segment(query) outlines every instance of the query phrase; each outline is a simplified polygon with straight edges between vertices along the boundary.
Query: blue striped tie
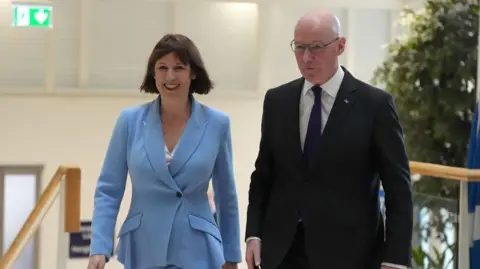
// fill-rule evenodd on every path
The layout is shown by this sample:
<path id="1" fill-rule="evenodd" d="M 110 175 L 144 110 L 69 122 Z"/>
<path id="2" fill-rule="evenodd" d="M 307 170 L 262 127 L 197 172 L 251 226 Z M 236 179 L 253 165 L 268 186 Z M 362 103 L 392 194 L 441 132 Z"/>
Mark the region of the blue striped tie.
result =
<path id="1" fill-rule="evenodd" d="M 314 159 L 321 133 L 322 120 L 321 113 L 321 94 L 322 88 L 315 84 L 311 89 L 315 96 L 314 100 L 314 104 L 312 108 L 308 124 L 307 132 L 304 144 L 304 156 L 307 164 L 311 165 Z"/>

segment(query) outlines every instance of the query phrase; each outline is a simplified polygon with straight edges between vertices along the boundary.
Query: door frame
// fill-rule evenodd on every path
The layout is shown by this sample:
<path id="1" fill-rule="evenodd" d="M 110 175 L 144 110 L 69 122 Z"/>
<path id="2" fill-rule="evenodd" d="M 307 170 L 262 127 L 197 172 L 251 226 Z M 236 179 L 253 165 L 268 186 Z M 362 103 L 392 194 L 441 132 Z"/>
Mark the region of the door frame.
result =
<path id="1" fill-rule="evenodd" d="M 36 177 L 35 187 L 36 191 L 35 196 L 35 200 L 37 203 L 42 191 L 41 188 L 42 176 L 44 168 L 44 165 L 0 165 L 0 216 L 4 216 L 4 181 L 5 175 L 17 174 L 15 175 L 24 174 L 34 174 Z M 40 256 L 39 258 L 40 239 L 39 230 L 37 230 L 32 237 L 34 241 L 34 268 L 38 269 L 39 267 Z M 3 257 L 3 222 L 4 221 L 0 221 L 0 254 L 1 252 Z"/>

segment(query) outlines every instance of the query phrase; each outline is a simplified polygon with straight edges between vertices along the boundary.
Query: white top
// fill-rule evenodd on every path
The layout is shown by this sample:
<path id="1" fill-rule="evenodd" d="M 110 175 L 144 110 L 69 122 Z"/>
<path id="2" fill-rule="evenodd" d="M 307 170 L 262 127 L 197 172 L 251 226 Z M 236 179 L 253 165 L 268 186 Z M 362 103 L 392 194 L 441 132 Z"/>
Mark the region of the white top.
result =
<path id="1" fill-rule="evenodd" d="M 170 164 L 176 150 L 178 143 L 177 144 L 174 148 L 172 152 L 169 151 L 167 146 L 165 144 L 164 150 L 165 148 L 165 155 L 167 167 Z"/>

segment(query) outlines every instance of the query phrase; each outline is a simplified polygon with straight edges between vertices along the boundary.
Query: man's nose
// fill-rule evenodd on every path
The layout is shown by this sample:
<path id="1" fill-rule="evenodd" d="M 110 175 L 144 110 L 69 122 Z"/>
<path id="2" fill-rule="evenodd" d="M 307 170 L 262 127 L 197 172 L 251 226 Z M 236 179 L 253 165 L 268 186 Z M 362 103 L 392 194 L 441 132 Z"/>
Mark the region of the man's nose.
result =
<path id="1" fill-rule="evenodd" d="M 313 54 L 309 51 L 311 50 L 307 49 L 303 52 L 303 56 L 302 58 L 303 62 L 308 62 L 312 60 L 313 56 Z"/>

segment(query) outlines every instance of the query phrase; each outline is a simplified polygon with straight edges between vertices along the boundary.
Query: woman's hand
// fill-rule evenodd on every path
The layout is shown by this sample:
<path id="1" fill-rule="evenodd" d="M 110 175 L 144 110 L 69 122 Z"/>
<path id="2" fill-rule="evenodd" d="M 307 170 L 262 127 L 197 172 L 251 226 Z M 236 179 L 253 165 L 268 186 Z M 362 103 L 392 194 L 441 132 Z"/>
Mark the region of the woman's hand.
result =
<path id="1" fill-rule="evenodd" d="M 221 269 L 238 269 L 237 263 L 230 262 L 226 262 L 222 267 Z"/>
<path id="2" fill-rule="evenodd" d="M 106 259 L 104 255 L 94 255 L 90 257 L 87 269 L 104 269 L 106 263 Z"/>

